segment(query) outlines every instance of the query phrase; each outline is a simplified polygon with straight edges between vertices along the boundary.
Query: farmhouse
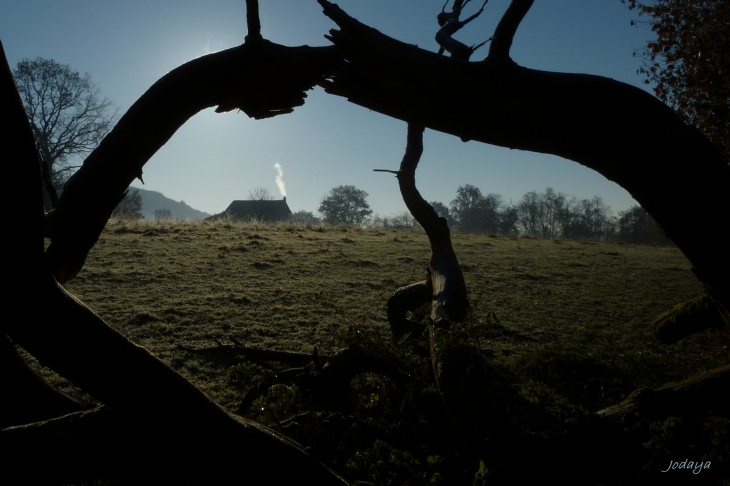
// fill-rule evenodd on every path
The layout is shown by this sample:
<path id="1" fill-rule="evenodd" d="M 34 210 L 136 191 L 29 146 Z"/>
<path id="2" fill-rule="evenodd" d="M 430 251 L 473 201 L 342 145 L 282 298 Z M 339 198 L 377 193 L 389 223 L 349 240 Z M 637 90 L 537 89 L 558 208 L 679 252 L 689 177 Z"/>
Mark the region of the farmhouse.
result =
<path id="1" fill-rule="evenodd" d="M 206 219 L 213 220 L 225 217 L 229 217 L 242 220 L 249 220 L 256 219 L 268 222 L 280 221 L 288 219 L 292 213 L 286 202 L 286 196 L 281 200 L 234 200 L 223 213 L 217 214 Z"/>

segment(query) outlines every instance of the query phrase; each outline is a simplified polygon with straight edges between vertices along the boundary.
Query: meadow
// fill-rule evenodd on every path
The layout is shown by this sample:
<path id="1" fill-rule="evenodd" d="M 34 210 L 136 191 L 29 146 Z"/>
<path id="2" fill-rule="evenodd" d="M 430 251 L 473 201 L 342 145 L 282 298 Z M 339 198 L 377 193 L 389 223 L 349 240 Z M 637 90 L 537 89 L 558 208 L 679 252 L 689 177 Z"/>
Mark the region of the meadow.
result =
<path id="1" fill-rule="evenodd" d="M 652 332 L 655 317 L 703 291 L 684 256 L 674 247 L 638 246 L 610 243 L 453 234 L 453 244 L 468 286 L 472 308 L 466 322 L 443 332 L 454 357 L 458 351 L 475 359 L 463 369 L 475 380 L 487 380 L 495 396 L 470 395 L 471 409 L 444 411 L 433 381 L 426 339 L 418 337 L 409 344 L 393 343 L 386 314 L 386 300 L 398 288 L 424 279 L 430 251 L 424 232 L 292 224 L 110 220 L 79 276 L 66 287 L 122 334 L 155 354 L 228 410 L 236 413 L 245 394 L 255 385 L 292 365 L 248 358 L 242 353 L 214 347 L 235 342 L 260 349 L 332 355 L 353 342 L 391 358 L 419 384 L 410 386 L 366 372 L 352 381 L 349 405 L 342 410 L 325 410 L 297 384 L 279 384 L 262 393 L 247 415 L 295 438 L 350 480 L 366 484 L 509 484 L 520 464 L 532 464 L 549 474 L 589 474 L 612 485 L 642 472 L 652 475 L 679 446 L 651 440 L 669 436 L 667 431 L 691 428 L 706 442 L 707 419 L 677 428 L 668 420 L 633 424 L 637 451 L 644 451 L 635 464 L 608 466 L 605 449 L 586 458 L 564 457 L 566 461 L 583 461 L 572 473 L 560 470 L 551 455 L 535 458 L 529 451 L 558 450 L 575 455 L 586 447 L 579 439 L 597 411 L 619 403 L 640 386 L 657 388 L 728 363 L 729 332 L 712 329 L 672 344 L 661 343 Z M 51 382 L 92 406 L 93 399 L 47 370 L 41 371 Z M 491 421 L 508 421 L 515 429 L 497 430 Z M 727 459 L 727 446 L 707 450 Z M 509 445 L 517 429 L 522 440 Z M 466 388 L 483 386 L 472 380 Z"/>

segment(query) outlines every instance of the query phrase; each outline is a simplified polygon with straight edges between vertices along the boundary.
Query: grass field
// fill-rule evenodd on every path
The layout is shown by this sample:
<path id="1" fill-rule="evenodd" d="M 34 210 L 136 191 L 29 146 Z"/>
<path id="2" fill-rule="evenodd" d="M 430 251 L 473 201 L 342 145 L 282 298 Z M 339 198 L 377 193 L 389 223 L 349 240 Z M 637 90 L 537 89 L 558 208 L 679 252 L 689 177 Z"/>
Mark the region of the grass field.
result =
<path id="1" fill-rule="evenodd" d="M 404 360 L 428 375 L 428 357 L 402 350 L 391 342 L 385 307 L 388 298 L 398 287 L 423 280 L 430 252 L 425 234 L 419 232 L 281 224 L 182 222 L 135 222 L 111 220 L 92 252 L 82 272 L 66 287 L 130 340 L 147 348 L 231 412 L 236 410 L 248 388 L 286 365 L 252 361 L 227 353 L 192 353 L 176 346 L 203 348 L 235 340 L 255 348 L 332 354 L 359 336 L 394 353 L 404 353 Z M 566 434 L 566 426 L 620 401 L 641 386 L 658 387 L 728 363 L 729 331 L 710 330 L 671 345 L 658 342 L 651 329 L 656 315 L 703 292 L 686 259 L 676 248 L 454 234 L 453 241 L 470 293 L 472 311 L 465 325 L 453 330 L 453 339 L 477 352 L 489 366 L 531 412 L 511 416 L 534 435 Z M 460 452 L 468 471 L 460 474 L 447 452 L 433 453 L 427 444 L 411 451 L 375 434 L 375 439 L 344 449 L 339 436 L 332 439 L 339 446 L 330 463 L 347 477 L 382 484 L 459 484 L 476 476 L 487 485 L 490 472 L 500 468 Z M 361 424 L 395 420 L 389 414 L 408 415 L 411 401 L 370 375 L 353 380 L 354 412 Z M 270 411 L 250 416 L 276 428 L 306 408 L 294 387 L 276 387 L 256 403 Z M 412 427 L 430 418 L 415 402 Z M 79 391 L 45 371 L 63 389 L 82 398 Z M 293 436 L 305 445 L 311 438 L 300 433 Z M 395 412 L 387 407 L 395 394 Z"/>

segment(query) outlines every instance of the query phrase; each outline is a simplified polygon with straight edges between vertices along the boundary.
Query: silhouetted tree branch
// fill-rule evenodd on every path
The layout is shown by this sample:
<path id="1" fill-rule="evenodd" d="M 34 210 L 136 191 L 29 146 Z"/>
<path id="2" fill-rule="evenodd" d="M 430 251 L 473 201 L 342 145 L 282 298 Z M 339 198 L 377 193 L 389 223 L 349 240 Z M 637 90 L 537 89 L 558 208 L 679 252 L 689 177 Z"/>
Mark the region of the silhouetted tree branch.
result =
<path id="1" fill-rule="evenodd" d="M 723 225 L 716 223 L 725 220 L 730 211 L 730 198 L 726 196 L 730 181 L 730 171 L 712 144 L 695 128 L 685 125 L 671 109 L 649 94 L 635 87 L 606 78 L 583 74 L 565 74 L 531 70 L 512 63 L 492 62 L 504 60 L 519 22 L 531 4 L 531 0 L 513 0 L 495 35 L 502 38 L 492 45 L 493 58 L 471 63 L 444 57 L 392 39 L 350 17 L 337 6 L 325 0 L 318 0 L 327 15 L 340 27 L 328 35 L 348 64 L 335 78 L 321 83 L 327 92 L 386 115 L 471 140 L 517 149 L 557 155 L 590 167 L 624 188 L 641 204 L 692 263 L 695 274 L 705 283 L 714 299 L 730 310 L 730 253 L 726 249 Z"/>
<path id="2" fill-rule="evenodd" d="M 255 422 L 230 416 L 208 397 L 166 365 L 107 326 L 97 315 L 64 290 L 51 273 L 52 268 L 65 277 L 69 255 L 74 272 L 79 270 L 88 251 L 125 188 L 144 163 L 190 115 L 203 107 L 219 103 L 219 108 L 241 106 L 260 116 L 273 116 L 303 102 L 303 89 L 315 83 L 308 59 L 324 63 L 331 49 L 315 50 L 311 57 L 267 44 L 264 54 L 243 48 L 222 54 L 225 61 L 242 57 L 261 70 L 248 79 L 230 79 L 229 65 L 216 65 L 221 56 L 186 65 L 150 90 L 146 99 L 132 107 L 114 131 L 90 157 L 70 185 L 71 197 L 61 200 L 51 228 L 62 244 L 44 260 L 42 196 L 40 166 L 28 123 L 7 63 L 0 79 L 3 124 L 2 141 L 14 163 L 8 168 L 20 195 L 13 195 L 17 209 L 9 221 L 30 229 L 18 233 L 7 249 L 26 262 L 13 275 L 16 286 L 3 294 L 5 307 L 11 310 L 31 297 L 43 304 L 21 309 L 22 317 L 0 321 L 0 330 L 46 365 L 116 411 L 105 430 L 111 430 L 109 455 L 134 443 L 135 453 L 118 451 L 129 460 L 102 473 L 154 481 L 222 484 L 240 480 L 240 467 L 190 468 L 192 463 L 201 464 L 265 464 L 273 458 L 288 465 L 274 470 L 256 467 L 246 473 L 248 479 L 257 484 L 292 484 L 304 476 L 319 484 L 345 484 L 343 480 L 306 454 L 299 446 Z M 0 431 L 0 446 L 5 453 L 0 482 L 11 483 L 21 477 L 30 484 L 66 482 L 67 468 L 49 469 L 35 467 L 39 457 L 15 446 L 25 433 L 16 429 Z M 56 436 L 65 446 L 48 451 L 48 457 L 77 467 L 76 471 L 95 470 L 84 466 L 88 444 L 79 444 L 71 434 Z M 278 82 L 264 79 L 272 62 L 286 71 L 292 67 L 300 76 Z M 52 443 L 55 432 L 41 433 L 32 427 L 30 442 Z M 169 442 L 162 452 L 142 437 L 162 437 Z M 193 107 L 176 103 L 176 94 L 192 97 Z M 248 103 L 245 88 L 255 87 L 256 100 Z M 244 83 L 240 99 L 231 101 L 241 87 L 229 83 Z M 280 88 L 283 92 L 266 91 L 261 85 Z M 221 90 L 218 82 L 229 90 Z"/>
<path id="3" fill-rule="evenodd" d="M 489 54 L 485 60 L 491 63 L 513 63 L 510 57 L 510 51 L 515 33 L 522 20 L 532 6 L 534 0 L 513 0 L 498 24 L 495 30 L 490 47 Z"/>
<path id="4" fill-rule="evenodd" d="M 87 157 L 83 166 L 68 182 L 55 211 L 48 217 L 46 233 L 52 240 L 45 257 L 57 279 L 62 283 L 75 276 L 82 267 L 89 249 L 93 246 L 111 213 L 122 198 L 130 183 L 142 174 L 142 166 L 175 132 L 183 123 L 200 110 L 217 105 L 217 113 L 240 109 L 253 118 L 260 119 L 292 112 L 294 107 L 302 105 L 306 96 L 305 91 L 311 88 L 339 63 L 333 48 L 285 47 L 262 40 L 201 57 L 176 68 L 158 81 L 132 106 L 98 148 Z"/>

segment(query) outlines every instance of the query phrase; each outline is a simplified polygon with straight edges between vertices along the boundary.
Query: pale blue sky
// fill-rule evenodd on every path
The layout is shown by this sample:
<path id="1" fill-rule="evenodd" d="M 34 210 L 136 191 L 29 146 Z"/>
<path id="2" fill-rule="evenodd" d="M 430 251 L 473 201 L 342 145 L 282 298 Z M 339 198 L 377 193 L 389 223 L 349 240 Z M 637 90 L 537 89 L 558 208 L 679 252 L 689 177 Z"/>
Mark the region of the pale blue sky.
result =
<path id="1" fill-rule="evenodd" d="M 405 210 L 393 175 L 371 172 L 375 168 L 397 168 L 405 147 L 406 124 L 349 103 L 315 88 L 304 105 L 291 114 L 256 122 L 242 113 L 215 114 L 211 108 L 195 116 L 146 164 L 144 172 L 145 187 L 209 213 L 221 212 L 234 199 L 246 199 L 249 190 L 261 185 L 277 195 L 275 163 L 281 164 L 290 208 L 316 212 L 322 198 L 334 186 L 351 184 L 368 192 L 371 209 L 384 216 Z M 23 58 L 48 57 L 91 75 L 94 82 L 123 112 L 160 77 L 182 63 L 205 54 L 240 44 L 246 33 L 244 0 L 209 0 L 205 2 L 182 0 L 0 0 L 0 36 L 12 68 Z M 625 191 L 596 172 L 559 157 L 494 147 L 477 142 L 464 143 L 454 137 L 426 130 L 424 155 L 417 171 L 417 185 L 426 199 L 450 203 L 460 185 L 473 184 L 486 193 L 497 193 L 516 202 L 529 190 L 544 191 L 546 187 L 582 198 L 601 196 L 615 213 L 636 204 Z M 511 55 L 518 64 L 537 69 L 602 75 L 647 89 L 636 72 L 641 62 L 631 55 L 652 36 L 649 30 L 629 26 L 634 15 L 618 0 L 536 0 L 517 33 Z M 443 4 L 443 0 L 341 0 L 337 2 L 347 13 L 395 38 L 436 52 L 436 15 Z M 326 18 L 315 0 L 259 0 L 263 36 L 283 45 L 329 45 L 323 36 L 336 25 Z M 482 15 L 454 37 L 468 44 L 478 43 L 489 37 L 510 0 L 491 0 Z M 486 46 L 472 56 L 475 61 L 486 56 Z M 466 9 L 467 16 L 482 3 L 475 0 Z"/>

